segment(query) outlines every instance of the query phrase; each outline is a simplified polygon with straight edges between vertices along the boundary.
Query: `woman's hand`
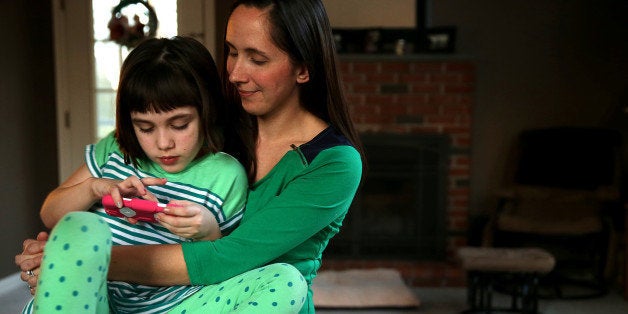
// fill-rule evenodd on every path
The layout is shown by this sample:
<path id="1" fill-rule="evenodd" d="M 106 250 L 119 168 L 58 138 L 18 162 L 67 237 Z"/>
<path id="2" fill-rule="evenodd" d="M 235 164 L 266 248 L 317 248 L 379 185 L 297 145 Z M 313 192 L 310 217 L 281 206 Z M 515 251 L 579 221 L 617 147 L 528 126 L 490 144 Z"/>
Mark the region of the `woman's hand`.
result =
<path id="1" fill-rule="evenodd" d="M 221 233 L 215 217 L 208 209 L 194 202 L 178 200 L 179 201 L 171 201 L 167 206 L 162 213 L 156 214 L 156 218 L 163 226 L 176 235 L 186 238 L 197 240 L 214 240 L 221 237 Z"/>
<path id="2" fill-rule="evenodd" d="M 42 260 L 44 247 L 48 239 L 48 233 L 44 232 L 40 232 L 35 239 L 26 239 L 23 243 L 23 252 L 15 256 L 15 263 L 20 267 L 21 271 L 20 277 L 22 281 L 26 282 L 32 295 L 35 294 L 37 284 L 40 271 L 40 267 Z"/>

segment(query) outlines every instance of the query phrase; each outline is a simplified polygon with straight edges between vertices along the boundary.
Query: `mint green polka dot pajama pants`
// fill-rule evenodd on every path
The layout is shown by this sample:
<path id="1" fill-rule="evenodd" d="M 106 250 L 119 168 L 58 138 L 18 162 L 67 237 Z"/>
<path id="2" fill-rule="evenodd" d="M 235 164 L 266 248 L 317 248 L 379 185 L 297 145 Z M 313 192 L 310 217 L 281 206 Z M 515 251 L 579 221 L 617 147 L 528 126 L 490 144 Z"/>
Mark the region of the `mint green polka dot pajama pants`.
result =
<path id="1" fill-rule="evenodd" d="M 117 309 L 110 309 L 106 281 L 111 252 L 111 232 L 106 222 L 94 214 L 86 212 L 74 212 L 65 216 L 53 229 L 45 248 L 40 275 L 35 297 L 23 309 L 23 314 L 36 313 L 115 313 Z M 277 263 L 249 271 L 229 279 L 221 283 L 207 286 L 183 300 L 175 300 L 178 304 L 167 313 L 179 314 L 204 313 L 298 313 L 304 303 L 308 290 L 306 281 L 296 268 L 286 263 Z"/>

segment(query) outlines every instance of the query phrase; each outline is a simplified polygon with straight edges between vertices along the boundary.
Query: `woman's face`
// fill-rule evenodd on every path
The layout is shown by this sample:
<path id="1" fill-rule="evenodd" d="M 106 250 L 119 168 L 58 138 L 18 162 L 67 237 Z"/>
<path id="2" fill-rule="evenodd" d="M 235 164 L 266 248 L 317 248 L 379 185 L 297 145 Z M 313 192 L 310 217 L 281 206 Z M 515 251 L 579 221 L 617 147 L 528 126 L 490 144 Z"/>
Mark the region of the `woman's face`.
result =
<path id="1" fill-rule="evenodd" d="M 153 112 L 142 113 L 136 112 L 131 113 L 132 122 L 136 136 L 142 149 L 150 160 L 161 166 L 166 172 L 173 173 L 179 172 L 183 170 L 195 159 L 203 144 L 203 140 L 201 132 L 200 118 L 197 109 L 191 106 L 180 107 L 170 111 L 157 113 Z"/>
<path id="2" fill-rule="evenodd" d="M 299 95 L 298 84 L 307 82 L 309 78 L 306 67 L 293 64 L 288 54 L 278 48 L 273 42 L 269 34 L 270 26 L 267 17 L 267 11 L 241 5 L 233 11 L 228 23 L 226 33 L 226 43 L 229 48 L 227 62 L 227 68 L 230 82 L 236 85 L 244 108 L 248 113 L 261 117 L 269 117 L 290 108 L 299 106 Z"/>

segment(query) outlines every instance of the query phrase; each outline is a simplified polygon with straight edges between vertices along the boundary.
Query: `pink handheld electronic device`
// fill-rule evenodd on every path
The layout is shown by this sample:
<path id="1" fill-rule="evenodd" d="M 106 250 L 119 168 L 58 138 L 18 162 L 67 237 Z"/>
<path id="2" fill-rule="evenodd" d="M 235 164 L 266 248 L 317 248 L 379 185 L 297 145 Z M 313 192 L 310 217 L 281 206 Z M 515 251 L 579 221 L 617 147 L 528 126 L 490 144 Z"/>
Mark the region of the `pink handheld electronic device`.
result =
<path id="1" fill-rule="evenodd" d="M 154 215 L 159 212 L 163 211 L 167 204 L 161 204 L 157 202 L 138 198 L 123 198 L 123 207 L 118 209 L 111 195 L 106 195 L 101 199 L 106 213 L 112 216 L 127 218 L 133 218 L 140 221 L 151 222 L 156 222 Z"/>

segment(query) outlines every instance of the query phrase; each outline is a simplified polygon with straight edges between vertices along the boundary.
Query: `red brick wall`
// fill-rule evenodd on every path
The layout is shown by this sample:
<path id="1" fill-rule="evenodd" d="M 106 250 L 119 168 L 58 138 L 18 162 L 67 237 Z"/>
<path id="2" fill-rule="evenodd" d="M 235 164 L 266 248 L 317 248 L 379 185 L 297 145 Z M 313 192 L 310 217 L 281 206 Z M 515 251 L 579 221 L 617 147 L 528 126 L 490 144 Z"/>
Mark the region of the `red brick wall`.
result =
<path id="1" fill-rule="evenodd" d="M 360 132 L 413 133 L 430 133 L 445 134 L 450 137 L 452 152 L 450 158 L 447 194 L 447 244 L 448 259 L 445 263 L 402 261 L 327 261 L 323 263 L 332 268 L 344 268 L 349 266 L 376 267 L 390 266 L 399 268 L 408 282 L 415 285 L 458 285 L 461 281 L 462 273 L 457 269 L 454 254 L 456 248 L 466 243 L 466 233 L 468 222 L 470 159 L 472 110 L 474 101 L 475 71 L 473 63 L 466 60 L 449 60 L 438 57 L 412 56 L 396 57 L 386 56 L 380 57 L 371 56 L 342 56 L 340 66 L 347 95 L 354 120 Z"/>

